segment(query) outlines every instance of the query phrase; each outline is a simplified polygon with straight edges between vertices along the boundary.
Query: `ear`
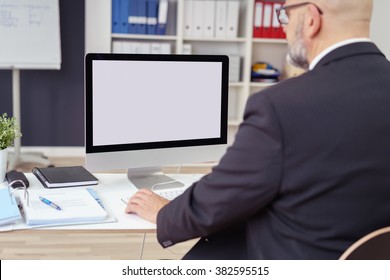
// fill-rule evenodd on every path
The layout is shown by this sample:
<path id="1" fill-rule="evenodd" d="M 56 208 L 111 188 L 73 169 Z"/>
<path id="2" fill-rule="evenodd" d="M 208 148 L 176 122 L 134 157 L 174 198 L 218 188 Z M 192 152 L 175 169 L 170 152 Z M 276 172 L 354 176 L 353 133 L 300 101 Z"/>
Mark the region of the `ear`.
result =
<path id="1" fill-rule="evenodd" d="M 322 20 L 321 15 L 317 8 L 313 5 L 307 5 L 308 11 L 306 19 L 306 34 L 309 38 L 313 38 L 314 37 L 320 32 L 322 24 Z"/>

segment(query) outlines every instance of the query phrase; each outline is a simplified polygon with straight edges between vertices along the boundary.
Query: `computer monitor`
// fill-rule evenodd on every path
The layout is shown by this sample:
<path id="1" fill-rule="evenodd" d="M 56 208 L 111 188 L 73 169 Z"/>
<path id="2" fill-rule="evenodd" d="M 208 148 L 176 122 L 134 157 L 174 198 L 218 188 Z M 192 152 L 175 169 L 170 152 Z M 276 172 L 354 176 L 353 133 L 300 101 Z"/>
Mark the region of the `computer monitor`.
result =
<path id="1" fill-rule="evenodd" d="M 160 166 L 219 160 L 226 149 L 227 142 L 228 100 L 228 57 L 221 55 L 168 55 L 136 54 L 103 54 L 94 53 L 86 55 L 85 62 L 86 166 L 90 171 L 105 171 L 117 169 L 128 169 L 128 178 L 137 187 L 151 187 L 156 186 L 175 187 L 181 184 L 163 175 Z"/>

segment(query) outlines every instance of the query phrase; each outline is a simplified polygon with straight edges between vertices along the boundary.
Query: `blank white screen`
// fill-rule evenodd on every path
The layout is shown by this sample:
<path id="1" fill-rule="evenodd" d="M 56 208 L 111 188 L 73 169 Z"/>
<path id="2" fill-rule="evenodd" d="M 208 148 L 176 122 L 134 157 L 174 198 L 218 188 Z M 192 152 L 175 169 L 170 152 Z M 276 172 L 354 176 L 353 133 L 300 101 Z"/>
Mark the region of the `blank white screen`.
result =
<path id="1" fill-rule="evenodd" d="M 221 130 L 221 94 L 222 62 L 157 61 L 100 61 L 93 61 L 93 146 L 107 145 L 200 139 L 219 138 Z"/>

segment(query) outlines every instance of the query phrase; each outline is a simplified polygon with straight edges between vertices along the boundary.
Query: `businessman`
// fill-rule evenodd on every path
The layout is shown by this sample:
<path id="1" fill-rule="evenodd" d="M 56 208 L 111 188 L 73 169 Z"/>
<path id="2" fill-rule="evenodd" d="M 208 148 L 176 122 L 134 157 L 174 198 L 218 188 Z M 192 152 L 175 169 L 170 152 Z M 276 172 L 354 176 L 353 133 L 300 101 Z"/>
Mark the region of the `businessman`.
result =
<path id="1" fill-rule="evenodd" d="M 239 128 L 235 141 L 212 172 L 193 185 L 181 196 L 169 203 L 148 190 L 141 190 L 130 199 L 125 211 L 129 213 L 135 213 L 157 224 L 157 238 L 164 248 L 179 242 L 198 237 L 202 237 L 184 258 L 189 259 L 336 259 L 355 241 L 367 233 L 390 224 L 390 63 L 376 46 L 368 39 L 373 0 L 315 0 L 308 2 L 296 0 L 287 0 L 284 7 L 278 12 L 278 17 L 285 30 L 289 46 L 289 57 L 292 63 L 308 70 L 305 74 L 282 82 L 250 97 L 247 103 L 243 122 Z"/>

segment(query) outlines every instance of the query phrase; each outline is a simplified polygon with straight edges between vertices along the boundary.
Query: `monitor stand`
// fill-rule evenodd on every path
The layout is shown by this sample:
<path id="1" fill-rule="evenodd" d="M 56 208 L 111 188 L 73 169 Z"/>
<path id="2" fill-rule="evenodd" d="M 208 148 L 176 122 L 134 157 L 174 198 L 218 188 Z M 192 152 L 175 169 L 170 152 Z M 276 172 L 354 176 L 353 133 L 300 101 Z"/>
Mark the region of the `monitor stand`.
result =
<path id="1" fill-rule="evenodd" d="M 140 189 L 143 188 L 147 188 L 155 190 L 159 190 L 166 189 L 183 187 L 184 185 L 183 183 L 179 182 L 168 176 L 164 175 L 160 167 L 150 167 L 146 168 L 142 168 L 128 169 L 128 178 L 134 186 Z"/>

